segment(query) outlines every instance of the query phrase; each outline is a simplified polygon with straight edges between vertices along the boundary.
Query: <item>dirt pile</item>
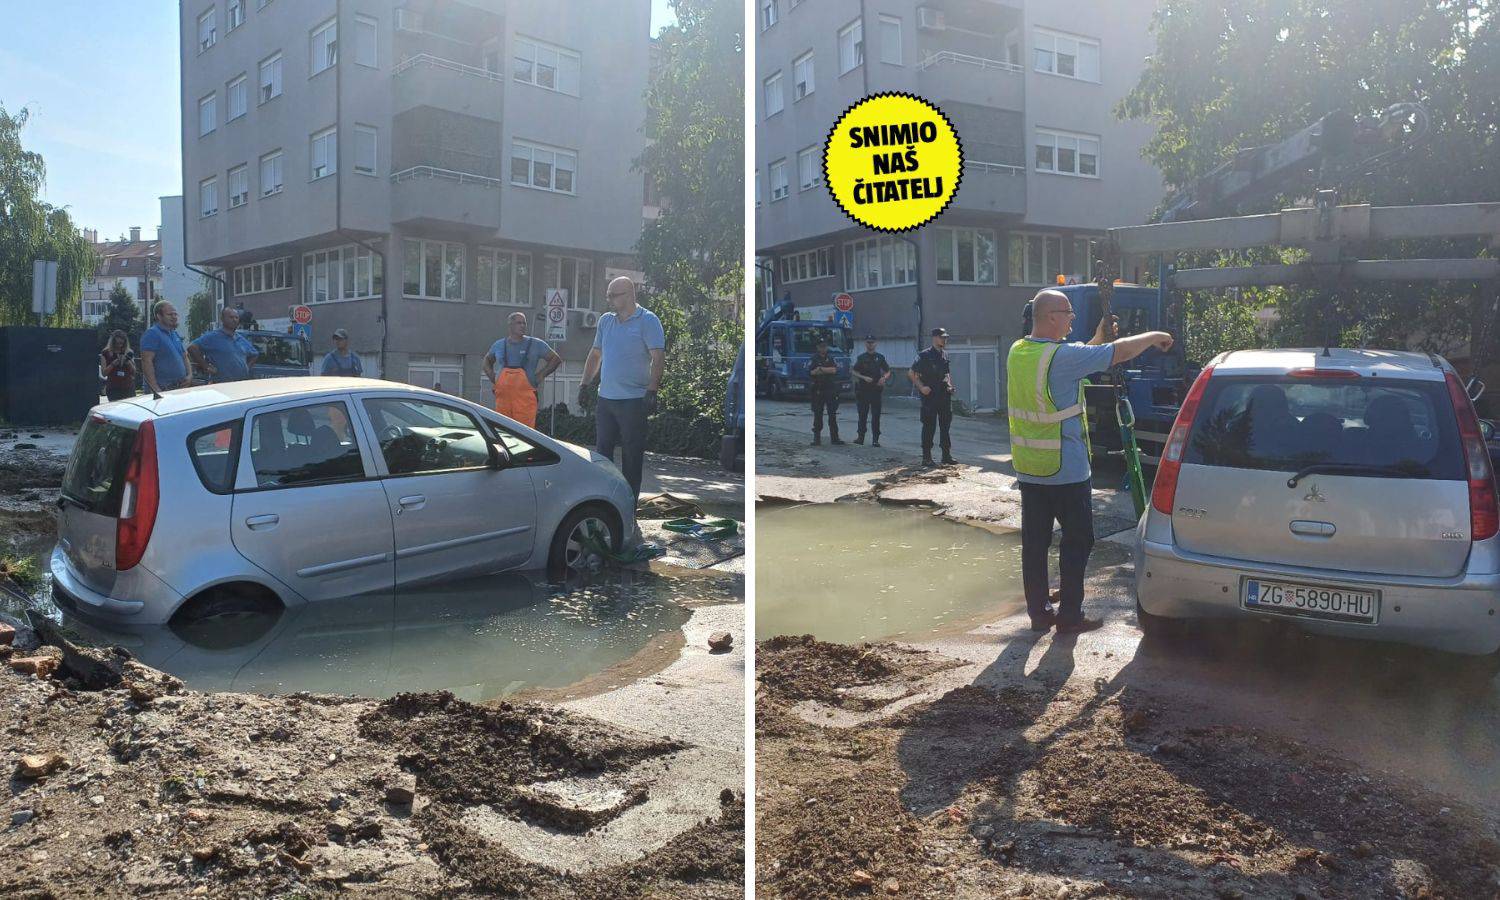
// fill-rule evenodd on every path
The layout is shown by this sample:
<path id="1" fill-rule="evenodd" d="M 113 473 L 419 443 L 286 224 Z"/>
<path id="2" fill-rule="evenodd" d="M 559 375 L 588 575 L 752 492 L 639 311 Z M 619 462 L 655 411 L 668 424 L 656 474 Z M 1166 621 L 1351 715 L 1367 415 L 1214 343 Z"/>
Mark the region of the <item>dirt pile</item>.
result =
<path id="1" fill-rule="evenodd" d="M 932 653 L 887 643 L 852 646 L 820 641 L 810 635 L 773 637 L 757 644 L 757 678 L 760 688 L 770 700 L 781 703 L 810 700 L 851 709 L 862 709 L 885 704 L 902 695 L 904 684 L 954 666 L 956 662 Z M 851 690 L 884 686 L 892 688 L 882 697 L 860 696 Z"/>
<path id="2" fill-rule="evenodd" d="M 26 493 L 60 489 L 66 465 L 66 458 L 44 450 L 27 448 L 21 449 L 0 449 L 0 493 Z"/>

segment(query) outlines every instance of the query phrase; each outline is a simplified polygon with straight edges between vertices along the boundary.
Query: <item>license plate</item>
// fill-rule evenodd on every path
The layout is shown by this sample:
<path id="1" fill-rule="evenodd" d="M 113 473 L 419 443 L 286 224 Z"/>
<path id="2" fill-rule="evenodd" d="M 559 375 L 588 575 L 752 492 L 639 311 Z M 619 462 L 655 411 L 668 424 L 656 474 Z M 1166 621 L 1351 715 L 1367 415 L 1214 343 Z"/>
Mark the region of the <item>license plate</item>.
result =
<path id="1" fill-rule="evenodd" d="M 1347 588 L 1254 579 L 1243 579 L 1242 608 L 1264 613 L 1368 624 L 1375 624 L 1378 619 L 1380 594 L 1376 591 L 1353 590 Z"/>

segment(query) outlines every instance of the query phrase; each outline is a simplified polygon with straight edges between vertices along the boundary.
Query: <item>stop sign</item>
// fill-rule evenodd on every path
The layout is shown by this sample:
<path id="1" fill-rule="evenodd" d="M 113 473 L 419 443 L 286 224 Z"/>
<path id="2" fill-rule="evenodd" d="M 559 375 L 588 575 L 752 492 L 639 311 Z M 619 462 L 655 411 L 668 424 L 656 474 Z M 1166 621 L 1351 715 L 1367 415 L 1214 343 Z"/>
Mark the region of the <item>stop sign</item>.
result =
<path id="1" fill-rule="evenodd" d="M 312 311 L 307 305 L 297 305 L 292 312 L 292 319 L 296 324 L 307 325 L 312 321 L 313 315 Z"/>
<path id="2" fill-rule="evenodd" d="M 844 293 L 840 293 L 835 296 L 833 301 L 837 309 L 842 312 L 848 312 L 852 310 L 854 306 L 854 300 L 851 295 Z"/>

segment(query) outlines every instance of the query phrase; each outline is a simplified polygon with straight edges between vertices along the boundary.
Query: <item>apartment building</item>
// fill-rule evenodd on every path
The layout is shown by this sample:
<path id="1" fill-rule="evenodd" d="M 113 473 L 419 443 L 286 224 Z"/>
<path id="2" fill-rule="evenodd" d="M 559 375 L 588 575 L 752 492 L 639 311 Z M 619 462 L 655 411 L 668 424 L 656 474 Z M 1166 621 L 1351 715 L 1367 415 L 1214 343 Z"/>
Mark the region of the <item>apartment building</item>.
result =
<path id="1" fill-rule="evenodd" d="M 97 325 L 107 314 L 111 295 L 116 285 L 122 286 L 136 303 L 143 308 L 161 297 L 162 283 L 162 256 L 160 239 L 142 239 L 141 227 L 131 227 L 128 238 L 123 235 L 119 241 L 99 241 L 97 230 L 84 228 L 82 234 L 93 246 L 98 260 L 95 271 L 84 279 L 81 295 L 81 314 L 86 324 Z"/>
<path id="2" fill-rule="evenodd" d="M 1151 50 L 1149 0 L 755 0 L 758 15 L 756 133 L 756 243 L 763 303 L 789 292 L 799 308 L 817 315 L 841 291 L 855 298 L 855 330 L 875 334 L 894 365 L 908 364 L 932 327 L 946 326 L 958 397 L 974 409 L 993 409 L 1003 405 L 1004 351 L 1020 335 L 1022 307 L 1039 288 L 1064 278 L 1091 279 L 1092 244 L 1107 228 L 1144 222 L 1163 196 L 1160 176 L 1139 154 L 1152 132 L 1148 124 L 1117 121 L 1111 108 L 1135 83 Z M 852 224 L 832 203 L 822 179 L 822 145 L 837 116 L 862 96 L 883 91 L 911 92 L 936 103 L 955 125 L 966 153 L 962 184 L 953 204 L 935 222 L 907 236 L 880 234 Z"/>
<path id="3" fill-rule="evenodd" d="M 545 337 L 544 304 L 550 291 L 563 291 L 566 335 L 553 343 L 565 360 L 549 394 L 573 402 L 609 276 L 636 273 L 632 252 L 643 222 L 643 181 L 630 167 L 641 151 L 649 50 L 649 0 L 204 0 L 180 4 L 186 262 L 222 274 L 225 304 L 241 303 L 262 321 L 282 319 L 298 303 L 312 308 L 315 351 L 329 346 L 332 330 L 345 327 L 370 372 L 487 402 L 490 388 L 481 376 L 482 357 L 516 310 L 532 316 L 531 333 Z"/>

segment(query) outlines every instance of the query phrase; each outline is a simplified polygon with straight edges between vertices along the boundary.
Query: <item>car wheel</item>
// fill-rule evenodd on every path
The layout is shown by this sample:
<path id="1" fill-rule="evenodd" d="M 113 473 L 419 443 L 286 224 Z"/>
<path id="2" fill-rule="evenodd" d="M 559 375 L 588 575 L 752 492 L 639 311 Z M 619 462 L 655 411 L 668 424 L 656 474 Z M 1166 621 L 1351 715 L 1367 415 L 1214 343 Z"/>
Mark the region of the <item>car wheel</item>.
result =
<path id="1" fill-rule="evenodd" d="M 248 585 L 232 584 L 210 590 L 193 598 L 182 606 L 174 615 L 172 621 L 174 625 L 194 625 L 213 619 L 235 619 L 258 616 L 278 612 L 284 608 L 279 598 L 266 589 Z"/>
<path id="2" fill-rule="evenodd" d="M 1137 598 L 1136 607 L 1138 626 L 1147 640 L 1162 639 L 1168 639 L 1181 631 L 1180 621 L 1148 613 L 1144 609 Z"/>
<path id="3" fill-rule="evenodd" d="M 613 551 L 619 551 L 623 539 L 620 530 L 614 523 L 614 517 L 601 506 L 587 505 L 571 511 L 554 534 L 549 554 L 549 570 L 556 574 L 589 569 L 602 562 L 597 552 L 589 546 L 597 541 Z"/>

